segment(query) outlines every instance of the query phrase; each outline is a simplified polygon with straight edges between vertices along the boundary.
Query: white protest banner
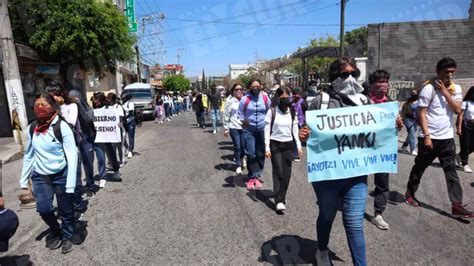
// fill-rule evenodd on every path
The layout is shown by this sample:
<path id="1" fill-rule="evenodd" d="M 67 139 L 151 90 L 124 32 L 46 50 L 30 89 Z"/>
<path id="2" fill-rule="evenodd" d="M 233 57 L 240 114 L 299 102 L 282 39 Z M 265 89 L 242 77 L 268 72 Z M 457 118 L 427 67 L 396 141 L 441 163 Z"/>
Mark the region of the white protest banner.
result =
<path id="1" fill-rule="evenodd" d="M 108 108 L 104 107 L 99 109 L 94 109 L 94 125 L 96 129 L 96 136 L 95 143 L 121 143 L 121 134 L 119 126 L 120 118 L 113 107 Z"/>
<path id="2" fill-rule="evenodd" d="M 311 182 L 340 179 L 376 173 L 397 173 L 397 130 L 394 125 L 398 114 L 398 102 L 390 102 L 390 103 L 322 110 L 306 111 L 306 122 L 311 131 L 310 139 L 308 141 L 308 159 L 307 163 L 308 179 Z"/>

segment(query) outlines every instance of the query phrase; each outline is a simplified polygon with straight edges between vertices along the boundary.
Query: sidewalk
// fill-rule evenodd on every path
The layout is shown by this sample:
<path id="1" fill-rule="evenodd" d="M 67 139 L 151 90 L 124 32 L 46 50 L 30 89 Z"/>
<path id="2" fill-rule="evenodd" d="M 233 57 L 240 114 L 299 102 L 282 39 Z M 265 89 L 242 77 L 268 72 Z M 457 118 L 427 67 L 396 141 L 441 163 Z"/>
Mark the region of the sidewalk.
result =
<path id="1" fill-rule="evenodd" d="M 5 164 L 12 161 L 22 158 L 22 154 L 20 149 L 20 145 L 15 143 L 14 138 L 0 138 L 0 161 L 2 161 L 4 165 Z"/>

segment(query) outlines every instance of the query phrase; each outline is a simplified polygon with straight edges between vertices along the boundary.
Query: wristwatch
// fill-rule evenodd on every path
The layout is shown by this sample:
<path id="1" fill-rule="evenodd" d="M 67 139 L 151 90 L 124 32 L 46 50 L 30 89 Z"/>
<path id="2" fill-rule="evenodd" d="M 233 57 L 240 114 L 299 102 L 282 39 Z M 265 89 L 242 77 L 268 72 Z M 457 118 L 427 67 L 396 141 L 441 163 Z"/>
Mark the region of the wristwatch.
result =
<path id="1" fill-rule="evenodd" d="M 429 132 L 428 134 L 424 134 L 424 137 L 430 137 L 430 136 Z"/>

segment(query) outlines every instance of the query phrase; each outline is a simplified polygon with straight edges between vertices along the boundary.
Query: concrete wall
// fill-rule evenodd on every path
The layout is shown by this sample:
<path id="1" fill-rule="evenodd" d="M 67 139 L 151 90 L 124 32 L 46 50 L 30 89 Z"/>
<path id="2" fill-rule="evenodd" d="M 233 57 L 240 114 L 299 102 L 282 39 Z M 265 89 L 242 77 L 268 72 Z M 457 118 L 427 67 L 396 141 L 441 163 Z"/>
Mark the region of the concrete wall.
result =
<path id="1" fill-rule="evenodd" d="M 392 79 L 419 82 L 430 78 L 434 76 L 437 61 L 442 58 L 448 56 L 453 58 L 458 63 L 458 68 L 454 78 L 462 80 L 465 91 L 470 86 L 474 85 L 474 20 L 469 20 L 452 20 L 417 22 L 374 24 L 368 26 L 368 49 L 369 61 L 368 63 L 369 73 L 380 67 L 389 71 L 392 75 Z"/>

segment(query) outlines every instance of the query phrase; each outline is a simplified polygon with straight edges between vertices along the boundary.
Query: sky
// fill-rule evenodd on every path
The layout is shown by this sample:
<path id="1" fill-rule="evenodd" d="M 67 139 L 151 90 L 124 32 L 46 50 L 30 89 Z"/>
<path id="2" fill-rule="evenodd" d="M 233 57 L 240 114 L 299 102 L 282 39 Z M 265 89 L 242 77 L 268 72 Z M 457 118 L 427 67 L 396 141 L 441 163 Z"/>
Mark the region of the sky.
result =
<path id="1" fill-rule="evenodd" d="M 141 54 L 147 64 L 174 64 L 178 62 L 184 66 L 186 76 L 193 77 L 200 75 L 204 69 L 206 76 L 215 75 L 225 75 L 229 73 L 228 64 L 243 64 L 254 63 L 256 59 L 263 60 L 277 58 L 294 52 L 299 47 L 307 46 L 310 40 L 329 34 L 338 37 L 340 20 L 340 0 L 135 0 L 135 15 L 140 27 L 137 33 Z M 346 6 L 346 31 L 374 23 L 383 23 L 467 18 L 471 0 L 349 0 Z M 149 20 L 143 20 L 147 15 Z M 164 15 L 160 18 L 160 13 Z"/>

